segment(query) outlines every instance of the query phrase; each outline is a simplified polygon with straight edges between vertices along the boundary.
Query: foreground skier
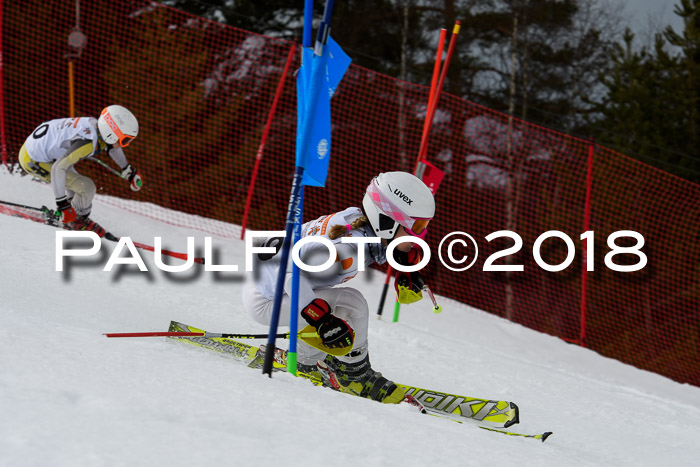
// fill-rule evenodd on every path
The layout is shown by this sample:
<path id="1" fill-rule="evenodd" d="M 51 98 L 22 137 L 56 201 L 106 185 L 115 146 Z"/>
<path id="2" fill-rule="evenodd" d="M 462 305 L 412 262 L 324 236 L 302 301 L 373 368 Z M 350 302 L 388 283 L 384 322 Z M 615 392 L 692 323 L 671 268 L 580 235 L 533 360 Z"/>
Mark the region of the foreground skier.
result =
<path id="1" fill-rule="evenodd" d="M 129 163 L 122 149 L 127 146 L 138 134 L 139 127 L 135 116 L 127 109 L 118 105 L 111 105 L 103 110 L 99 118 L 85 117 L 56 119 L 40 124 L 26 140 L 19 153 L 19 163 L 26 172 L 52 185 L 60 219 L 70 230 L 90 230 L 96 232 L 101 237 L 105 235 L 105 230 L 89 218 L 96 189 L 94 182 L 89 178 L 77 172 L 74 166 L 81 160 L 106 151 L 122 170 L 121 174 L 130 184 L 131 190 L 138 191 L 142 185 L 141 176 Z"/>
<path id="2" fill-rule="evenodd" d="M 302 226 L 302 237 L 323 236 L 335 245 L 338 256 L 336 264 L 322 273 L 301 273 L 299 289 L 300 316 L 315 327 L 324 345 L 330 348 L 352 347 L 352 351 L 341 357 L 332 357 L 302 342 L 298 343 L 298 370 L 305 373 L 317 372 L 325 379 L 334 374 L 342 390 L 385 403 L 398 403 L 404 399 L 404 390 L 371 368 L 368 350 L 368 332 L 369 310 L 366 299 L 358 290 L 347 287 L 334 287 L 353 278 L 358 273 L 358 247 L 364 248 L 364 266 L 386 263 L 386 247 L 392 239 L 407 235 L 424 236 L 426 228 L 435 211 L 435 203 L 429 188 L 418 178 L 406 172 L 390 172 L 380 174 L 372 180 L 365 193 L 361 208 L 351 207 L 337 213 L 321 217 Z M 242 294 L 244 307 L 254 320 L 262 324 L 269 324 L 272 313 L 276 281 L 279 269 L 279 255 L 260 255 L 253 274 L 247 275 Z M 399 303 L 412 303 L 422 298 L 423 280 L 419 272 L 409 273 L 397 272 L 395 281 Z M 302 246 L 300 256 L 307 265 L 323 264 L 329 256 L 325 245 L 315 242 Z M 407 265 L 418 264 L 422 255 L 409 243 L 403 243 L 394 248 L 394 259 L 400 264 Z M 290 263 L 286 275 L 280 325 L 288 325 L 292 276 Z M 340 243 L 343 236 L 354 237 L 381 237 L 381 243 Z M 281 248 L 282 238 L 271 238 L 264 241 L 264 246 Z"/>

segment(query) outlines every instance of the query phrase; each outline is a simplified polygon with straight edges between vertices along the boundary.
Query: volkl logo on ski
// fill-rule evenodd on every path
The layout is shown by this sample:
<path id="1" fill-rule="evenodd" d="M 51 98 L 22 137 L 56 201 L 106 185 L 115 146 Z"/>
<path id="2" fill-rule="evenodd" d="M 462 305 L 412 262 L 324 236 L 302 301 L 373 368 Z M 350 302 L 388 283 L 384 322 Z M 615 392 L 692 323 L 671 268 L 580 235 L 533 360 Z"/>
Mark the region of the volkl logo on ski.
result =
<path id="1" fill-rule="evenodd" d="M 498 411 L 498 402 L 478 399 L 469 400 L 463 397 L 458 396 L 433 393 L 418 389 L 412 389 L 406 392 L 413 396 L 425 407 L 448 413 L 454 413 L 466 418 L 482 421 L 487 417 L 491 417 L 499 415 L 507 415 L 510 406 Z"/>

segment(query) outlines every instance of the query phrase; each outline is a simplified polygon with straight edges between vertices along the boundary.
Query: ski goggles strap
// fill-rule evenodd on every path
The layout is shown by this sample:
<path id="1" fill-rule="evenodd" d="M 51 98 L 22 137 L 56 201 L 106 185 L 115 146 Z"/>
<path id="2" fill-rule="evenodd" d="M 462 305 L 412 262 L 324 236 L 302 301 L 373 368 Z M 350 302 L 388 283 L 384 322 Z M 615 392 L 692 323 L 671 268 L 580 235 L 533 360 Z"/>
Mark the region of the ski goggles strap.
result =
<path id="1" fill-rule="evenodd" d="M 420 219 L 414 219 L 414 223 L 407 232 L 419 237 L 424 238 L 427 232 L 427 228 L 430 221 L 430 219 L 424 219 L 418 218 Z"/>

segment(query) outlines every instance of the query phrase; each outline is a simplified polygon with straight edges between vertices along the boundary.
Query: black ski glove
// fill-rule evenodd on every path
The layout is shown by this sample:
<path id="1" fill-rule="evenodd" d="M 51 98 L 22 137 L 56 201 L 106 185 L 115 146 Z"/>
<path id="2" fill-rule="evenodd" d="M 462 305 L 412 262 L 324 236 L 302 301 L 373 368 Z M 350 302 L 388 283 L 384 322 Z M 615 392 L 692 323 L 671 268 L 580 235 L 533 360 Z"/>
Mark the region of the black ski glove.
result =
<path id="1" fill-rule="evenodd" d="M 355 334 L 352 328 L 343 320 L 332 314 L 330 305 L 324 299 L 316 298 L 311 302 L 301 311 L 301 315 L 311 326 L 315 327 L 324 345 L 330 348 L 344 348 L 353 346 Z"/>

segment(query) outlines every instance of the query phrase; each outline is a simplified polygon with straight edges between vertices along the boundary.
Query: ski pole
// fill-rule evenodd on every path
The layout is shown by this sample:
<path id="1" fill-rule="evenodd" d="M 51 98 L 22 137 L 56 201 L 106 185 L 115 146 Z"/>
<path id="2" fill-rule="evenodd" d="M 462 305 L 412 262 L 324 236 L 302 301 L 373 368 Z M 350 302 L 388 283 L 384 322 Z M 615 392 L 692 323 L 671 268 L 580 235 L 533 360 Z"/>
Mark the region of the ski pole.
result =
<path id="1" fill-rule="evenodd" d="M 35 211 L 43 212 L 45 211 L 41 208 L 20 204 L 7 201 L 0 201 L 0 204 L 4 204 L 10 206 L 18 207 L 27 209 Z"/>
<path id="2" fill-rule="evenodd" d="M 48 216 L 55 216 L 55 212 L 49 209 L 45 206 L 42 206 L 41 208 L 0 200 L 0 204 L 22 208 L 44 213 Z M 176 252 L 160 248 L 160 252 L 161 254 L 184 260 L 188 260 L 188 254 Z M 142 243 L 132 241 L 134 247 L 155 253 L 155 247 Z M 106 232 L 104 238 L 110 241 L 118 242 L 119 238 L 109 232 Z M 194 262 L 201 264 L 205 264 L 205 258 L 199 257 L 195 257 Z M 48 225 L 58 226 L 50 223 Z"/>
<path id="3" fill-rule="evenodd" d="M 162 249 L 160 251 L 161 255 L 165 255 L 184 260 L 186 261 L 188 258 L 188 254 Z M 137 242 L 131 242 L 137 248 L 156 253 L 155 252 L 155 247 L 145 244 Z M 205 264 L 205 258 L 199 257 L 194 257 L 194 262 L 201 264 Z M 116 237 L 110 238 L 104 237 L 109 240 L 117 242 L 120 240 Z"/>
<path id="4" fill-rule="evenodd" d="M 434 296 L 434 295 L 430 289 L 426 284 L 423 288 L 423 289 L 429 296 L 433 304 L 433 312 L 437 314 L 442 312 L 442 306 L 438 305 Z"/>
<path id="5" fill-rule="evenodd" d="M 268 338 L 268 334 L 251 334 L 229 333 L 196 332 L 195 332 L 166 331 L 168 332 L 143 332 L 121 333 L 105 333 L 104 335 L 109 338 L 132 337 L 194 337 L 217 338 L 255 339 L 259 339 Z M 297 336 L 306 338 L 311 337 L 318 337 L 318 334 L 314 332 L 300 332 Z M 290 338 L 290 333 L 281 333 L 276 335 L 277 338 Z"/>
<path id="6" fill-rule="evenodd" d="M 387 295 L 389 284 L 391 277 L 391 267 L 390 265 L 386 277 L 385 282 L 380 299 L 379 304 L 378 310 L 376 315 L 377 319 L 381 320 L 382 316 L 383 308 L 385 300 Z"/>
<path id="7" fill-rule="evenodd" d="M 94 161 L 100 165 L 116 175 L 120 178 L 125 179 L 125 177 L 118 171 L 101 160 L 96 157 L 90 157 L 89 159 Z"/>

